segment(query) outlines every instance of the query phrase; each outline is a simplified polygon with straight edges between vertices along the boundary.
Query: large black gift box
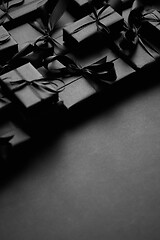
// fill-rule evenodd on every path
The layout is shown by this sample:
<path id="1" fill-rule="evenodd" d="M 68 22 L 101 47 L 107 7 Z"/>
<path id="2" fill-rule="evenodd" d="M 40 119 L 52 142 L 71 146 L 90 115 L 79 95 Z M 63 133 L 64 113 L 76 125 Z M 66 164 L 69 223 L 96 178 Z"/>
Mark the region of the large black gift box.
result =
<path id="1" fill-rule="evenodd" d="M 18 52 L 18 44 L 9 32 L 2 26 L 0 26 L 0 64 L 2 64 L 2 65 L 6 63 L 6 61 L 10 60 L 11 57 Z"/>
<path id="2" fill-rule="evenodd" d="M 102 30 L 99 30 L 99 25 L 97 21 L 95 20 L 95 16 L 91 15 L 87 15 L 87 16 L 79 20 L 74 22 L 63 28 L 63 40 L 65 44 L 66 45 L 71 49 L 81 50 L 86 51 L 88 47 L 95 47 L 95 45 L 100 45 L 102 40 L 106 40 L 106 35 L 102 34 Z M 98 21 L 104 26 L 105 26 L 112 35 L 114 37 L 121 29 L 123 25 L 123 17 L 112 8 L 112 7 L 108 6 L 105 10 L 101 12 L 100 16 Z M 100 8 L 97 12 L 101 11 L 101 9 Z"/>
<path id="3" fill-rule="evenodd" d="M 57 102 L 58 100 L 58 94 L 52 81 L 45 79 L 43 79 L 43 77 L 38 71 L 31 63 L 27 63 L 16 69 L 10 71 L 0 76 L 0 83 L 2 87 L 7 95 L 17 106 L 26 116 L 34 116 L 38 115 L 39 112 L 43 112 L 46 108 L 52 104 Z"/>

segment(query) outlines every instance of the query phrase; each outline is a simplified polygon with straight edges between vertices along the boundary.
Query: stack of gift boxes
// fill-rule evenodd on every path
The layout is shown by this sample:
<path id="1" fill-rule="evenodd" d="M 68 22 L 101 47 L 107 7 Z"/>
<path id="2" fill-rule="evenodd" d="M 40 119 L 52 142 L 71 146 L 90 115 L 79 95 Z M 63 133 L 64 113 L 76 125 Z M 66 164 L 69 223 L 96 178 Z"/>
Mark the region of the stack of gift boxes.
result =
<path id="1" fill-rule="evenodd" d="M 47 1 L 34 0 L 16 1 L 12 0 L 1 5 L 0 28 L 0 49 L 1 53 L 0 66 L 0 108 L 2 119 L 0 123 L 0 157 L 5 158 L 12 149 L 25 143 L 37 136 L 37 129 L 46 125 L 48 117 L 54 119 L 54 114 L 58 114 L 57 109 L 63 106 L 67 111 L 88 99 L 98 94 L 105 93 L 106 90 L 125 80 L 130 81 L 135 78 L 140 74 L 158 63 L 160 55 L 158 43 L 153 41 L 147 34 L 147 30 L 149 27 L 155 36 L 159 37 L 159 12 L 156 10 L 144 16 L 140 30 L 137 35 L 138 41 L 132 53 L 125 52 L 124 49 L 119 48 L 119 44 L 126 27 L 130 8 L 126 9 L 121 13 L 105 1 L 92 1 L 92 8 L 89 6 L 91 1 L 83 0 L 74 0 L 70 1 L 69 5 L 60 16 L 52 31 L 48 33 L 44 27 L 41 17 L 42 11 L 38 11 Z M 57 6 L 60 1 L 64 0 L 57 0 Z M 54 14 L 51 19 L 54 21 Z"/>

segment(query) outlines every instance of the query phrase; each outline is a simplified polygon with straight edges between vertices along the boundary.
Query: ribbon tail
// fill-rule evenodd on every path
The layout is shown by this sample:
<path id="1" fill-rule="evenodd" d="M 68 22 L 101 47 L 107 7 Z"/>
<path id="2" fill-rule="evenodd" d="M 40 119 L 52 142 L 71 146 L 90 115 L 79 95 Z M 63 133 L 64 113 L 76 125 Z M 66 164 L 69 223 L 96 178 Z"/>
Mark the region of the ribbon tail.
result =
<path id="1" fill-rule="evenodd" d="M 58 21 L 61 17 L 65 11 L 69 2 L 69 0 L 58 0 L 58 1 L 54 9 L 53 10 L 49 19 L 49 25 L 52 31 L 53 28 L 54 29 L 55 26 Z"/>

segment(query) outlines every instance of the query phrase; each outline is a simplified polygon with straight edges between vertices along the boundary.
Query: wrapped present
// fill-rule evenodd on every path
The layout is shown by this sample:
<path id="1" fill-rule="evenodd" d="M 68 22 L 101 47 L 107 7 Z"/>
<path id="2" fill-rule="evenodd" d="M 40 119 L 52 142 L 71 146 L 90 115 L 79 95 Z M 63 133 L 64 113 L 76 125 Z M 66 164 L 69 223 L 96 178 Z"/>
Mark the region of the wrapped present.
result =
<path id="1" fill-rule="evenodd" d="M 38 8 L 46 1 L 36 0 L 13 0 L 9 1 L 7 0 L 6 3 L 2 4 L 0 7 L 1 10 L 0 15 L 0 19 L 3 24 L 3 26 L 7 27 L 7 29 L 10 29 L 20 24 L 28 22 L 28 19 L 34 19 L 38 12 Z"/>
<path id="2" fill-rule="evenodd" d="M 0 64 L 2 65 L 6 63 L 12 56 L 18 52 L 18 44 L 9 32 L 2 26 L 0 26 L 0 53 L 1 55 L 0 60 Z"/>
<path id="3" fill-rule="evenodd" d="M 0 112 L 1 112 L 11 107 L 12 103 L 10 99 L 6 97 L 1 88 L 0 86 Z"/>
<path id="4" fill-rule="evenodd" d="M 27 63 L 16 69 L 10 71 L 0 76 L 0 83 L 6 94 L 17 106 L 23 112 L 27 115 L 37 115 L 38 117 L 38 112 L 45 110 L 50 104 L 55 103 L 58 101 L 58 93 L 54 85 L 51 80 L 45 79 L 42 76 L 31 64 L 32 63 Z"/>
<path id="5" fill-rule="evenodd" d="M 89 48 L 95 49 L 95 45 L 100 45 L 101 43 L 102 42 L 107 40 L 105 34 L 103 34 L 103 30 L 108 32 L 114 37 L 119 33 L 122 28 L 123 24 L 123 17 L 118 13 L 111 7 L 107 5 L 103 7 L 96 11 L 93 10 L 92 14 L 85 17 L 63 28 L 63 40 L 65 44 L 65 45 L 69 46 L 70 49 L 74 49 L 77 51 L 81 51 L 83 48 L 83 51 L 88 51 L 88 47 Z"/>
<path id="6" fill-rule="evenodd" d="M 19 126 L 11 120 L 7 119 L 3 118 L 5 119 L 1 119 L 0 124 L 0 161 L 2 161 L 1 164 L 4 160 L 8 160 L 8 159 L 13 153 L 22 148 L 22 146 L 23 146 L 29 142 L 31 138 L 29 134 L 28 133 L 24 131 L 24 129 Z"/>

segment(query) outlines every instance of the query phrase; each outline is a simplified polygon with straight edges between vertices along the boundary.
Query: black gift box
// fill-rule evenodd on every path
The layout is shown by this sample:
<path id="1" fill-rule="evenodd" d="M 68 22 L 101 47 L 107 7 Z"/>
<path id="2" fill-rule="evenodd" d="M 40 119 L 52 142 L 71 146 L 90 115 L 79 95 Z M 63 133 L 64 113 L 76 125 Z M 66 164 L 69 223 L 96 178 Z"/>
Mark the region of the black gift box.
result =
<path id="1" fill-rule="evenodd" d="M 104 40 L 106 39 L 106 35 L 102 34 L 102 31 L 98 30 L 98 22 L 97 25 L 94 16 L 90 15 L 87 16 L 63 28 L 63 40 L 66 45 L 71 49 L 80 50 L 86 51 L 88 47 L 93 49 L 95 45 L 97 45 L 101 44 L 102 39 Z M 121 29 L 123 25 L 123 17 L 112 8 L 112 7 L 108 6 L 100 15 L 99 19 L 100 23 L 104 25 L 112 35 L 112 36 L 117 35 L 117 34 Z M 100 11 L 101 9 L 97 10 Z"/>
<path id="2" fill-rule="evenodd" d="M 137 34 L 137 39 L 138 39 L 137 43 L 133 49 L 128 48 L 127 46 L 121 49 L 122 51 L 127 57 L 131 64 L 132 62 L 133 64 L 134 67 L 135 65 L 135 69 L 145 69 L 151 67 L 157 63 L 160 59 L 160 55 L 155 44 L 153 43 L 154 39 L 150 31 L 145 35 L 144 32 L 143 22 L 142 20 L 142 24 Z M 129 15 L 130 13 L 130 9 L 128 9 L 123 12 L 124 21 L 126 22 L 127 25 Z M 122 42 L 121 40 L 123 39 L 123 34 L 122 34 L 117 41 L 117 43 L 120 47 Z M 122 33 L 126 31 L 123 28 Z M 149 40 L 153 39 L 152 40 L 152 41 Z M 148 34 L 148 38 L 147 36 Z"/>
<path id="3" fill-rule="evenodd" d="M 11 57 L 18 52 L 18 44 L 14 39 L 10 33 L 2 26 L 0 26 L 0 64 L 4 64 L 9 60 L 10 60 Z"/>
<path id="4" fill-rule="evenodd" d="M 8 11 L 7 15 L 2 19 L 4 20 L 3 25 L 9 29 L 10 29 L 18 25 L 20 25 L 23 23 L 24 23 L 28 22 L 28 18 L 31 22 L 32 19 L 34 19 L 38 12 L 38 7 L 40 7 L 43 3 L 43 1 L 39 0 L 26 0 L 21 4 L 18 5 L 20 6 L 11 7 Z M 18 2 L 20 2 L 20 0 L 19 1 L 15 0 L 11 0 L 13 1 L 9 1 L 9 6 L 14 4 Z M 4 14 L 4 11 L 0 10 L 2 11 L 0 14 L 0 15 Z"/>
<path id="5" fill-rule="evenodd" d="M 28 63 L 16 69 L 10 71 L 2 75 L 1 76 L 0 84 L 6 93 L 7 96 L 16 103 L 19 108 L 26 114 L 30 114 L 35 115 L 40 111 L 44 112 L 42 111 L 49 105 L 58 101 L 58 94 L 56 90 L 55 91 L 55 86 L 48 80 L 43 80 L 43 78 L 41 74 L 33 67 L 31 63 Z"/>

